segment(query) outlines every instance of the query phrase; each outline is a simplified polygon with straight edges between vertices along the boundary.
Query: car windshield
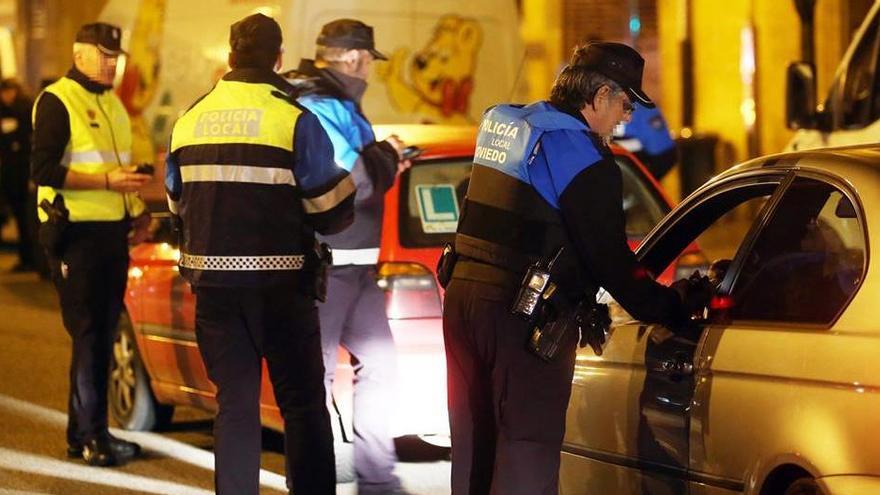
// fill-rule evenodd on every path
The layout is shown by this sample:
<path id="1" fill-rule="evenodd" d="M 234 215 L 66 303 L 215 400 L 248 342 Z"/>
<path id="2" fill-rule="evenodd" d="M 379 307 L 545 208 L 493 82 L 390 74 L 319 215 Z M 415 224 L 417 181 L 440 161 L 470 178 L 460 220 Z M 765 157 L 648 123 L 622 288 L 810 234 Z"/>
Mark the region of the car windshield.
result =
<path id="1" fill-rule="evenodd" d="M 461 206 L 468 186 L 472 161 L 468 159 L 430 161 L 416 165 L 404 176 L 401 185 L 399 227 L 401 243 L 406 247 L 437 247 L 453 240 Z M 626 215 L 627 236 L 636 242 L 640 240 L 668 213 L 669 208 L 656 189 L 632 161 L 624 156 L 615 156 L 616 160 L 622 171 L 623 187 L 623 205 Z"/>

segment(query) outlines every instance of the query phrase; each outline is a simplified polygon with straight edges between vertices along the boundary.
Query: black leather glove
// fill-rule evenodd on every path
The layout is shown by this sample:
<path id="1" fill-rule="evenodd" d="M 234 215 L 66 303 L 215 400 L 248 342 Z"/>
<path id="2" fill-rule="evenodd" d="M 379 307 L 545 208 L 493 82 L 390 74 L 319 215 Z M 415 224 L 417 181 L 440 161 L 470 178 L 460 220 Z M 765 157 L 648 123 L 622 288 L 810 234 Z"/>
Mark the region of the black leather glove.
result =
<path id="1" fill-rule="evenodd" d="M 691 317 L 695 316 L 699 318 L 703 316 L 703 311 L 709 304 L 714 292 L 714 288 L 708 277 L 700 275 L 699 271 L 694 271 L 689 278 L 675 281 L 670 287 L 676 291 L 681 299 L 686 312 Z"/>
<path id="2" fill-rule="evenodd" d="M 610 326 L 611 322 L 608 306 L 604 304 L 581 302 L 577 309 L 577 323 L 580 330 L 580 339 L 579 344 L 581 348 L 585 347 L 589 345 L 597 357 L 602 355 L 604 346 L 606 339 L 606 332 Z"/>

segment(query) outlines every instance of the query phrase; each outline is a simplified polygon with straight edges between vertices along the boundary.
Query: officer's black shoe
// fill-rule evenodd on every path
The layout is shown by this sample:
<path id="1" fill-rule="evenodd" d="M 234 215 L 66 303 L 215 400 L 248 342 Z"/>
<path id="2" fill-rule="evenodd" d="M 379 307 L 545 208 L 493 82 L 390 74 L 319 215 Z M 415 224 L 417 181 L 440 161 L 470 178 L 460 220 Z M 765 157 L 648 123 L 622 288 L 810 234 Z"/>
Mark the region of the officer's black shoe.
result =
<path id="1" fill-rule="evenodd" d="M 116 465 L 118 460 L 115 454 L 110 439 L 106 437 L 99 437 L 85 443 L 82 448 L 82 457 L 88 465 L 102 467 Z"/>
<path id="2" fill-rule="evenodd" d="M 116 456 L 121 460 L 128 460 L 137 457 L 141 454 L 142 450 L 139 444 L 118 438 L 113 436 L 108 433 L 112 448 Z"/>
<path id="3" fill-rule="evenodd" d="M 115 457 L 120 461 L 126 461 L 138 456 L 141 454 L 142 450 L 139 444 L 121 439 L 108 434 L 101 437 L 108 439 Z M 67 447 L 67 456 L 70 458 L 84 458 L 84 449 L 82 445 L 72 444 Z"/>

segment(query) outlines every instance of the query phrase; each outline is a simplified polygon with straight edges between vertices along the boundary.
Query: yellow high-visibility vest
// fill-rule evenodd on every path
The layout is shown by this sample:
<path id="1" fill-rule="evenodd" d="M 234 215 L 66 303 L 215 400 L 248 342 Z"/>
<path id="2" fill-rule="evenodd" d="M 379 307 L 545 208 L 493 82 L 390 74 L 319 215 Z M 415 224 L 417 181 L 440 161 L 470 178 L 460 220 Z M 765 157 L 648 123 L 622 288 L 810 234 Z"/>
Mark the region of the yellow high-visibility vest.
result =
<path id="1" fill-rule="evenodd" d="M 106 91 L 100 94 L 90 92 L 77 82 L 67 77 L 63 77 L 43 90 L 58 97 L 68 112 L 70 124 L 70 135 L 61 164 L 73 171 L 89 174 L 105 174 L 121 166 L 129 166 L 131 161 L 131 124 L 125 108 L 113 91 Z M 126 194 L 101 189 L 89 190 L 58 189 L 40 185 L 37 196 L 37 205 L 45 198 L 51 203 L 59 192 L 63 196 L 72 222 L 97 221 L 119 221 L 127 214 L 134 218 L 145 211 L 145 204 L 137 194 Z M 47 221 L 47 215 L 38 206 L 38 214 L 42 222 Z M 34 105 L 34 121 L 36 116 L 36 105 Z"/>
<path id="2" fill-rule="evenodd" d="M 271 146 L 289 151 L 293 151 L 293 130 L 301 110 L 282 98 L 282 94 L 270 84 L 258 84 L 233 81 L 220 80 L 212 91 L 185 113 L 176 123 L 173 131 L 170 152 L 174 152 L 182 147 L 192 145 L 252 144 Z M 273 92 L 280 95 L 273 96 Z"/>

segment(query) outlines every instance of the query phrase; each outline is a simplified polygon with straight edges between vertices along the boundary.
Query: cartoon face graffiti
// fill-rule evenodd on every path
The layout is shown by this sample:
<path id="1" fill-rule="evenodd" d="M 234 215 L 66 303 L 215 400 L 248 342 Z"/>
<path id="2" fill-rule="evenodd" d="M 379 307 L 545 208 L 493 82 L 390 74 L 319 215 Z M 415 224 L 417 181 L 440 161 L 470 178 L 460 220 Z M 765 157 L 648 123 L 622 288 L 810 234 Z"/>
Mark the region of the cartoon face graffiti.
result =
<path id="1" fill-rule="evenodd" d="M 379 67 L 379 76 L 387 84 L 390 100 L 399 111 L 416 114 L 429 121 L 442 122 L 469 121 L 468 108 L 474 85 L 473 76 L 482 39 L 482 32 L 478 23 L 474 20 L 454 15 L 447 15 L 440 18 L 433 31 L 432 36 L 424 47 L 407 60 L 407 52 L 405 48 L 398 49 L 384 67 Z"/>

